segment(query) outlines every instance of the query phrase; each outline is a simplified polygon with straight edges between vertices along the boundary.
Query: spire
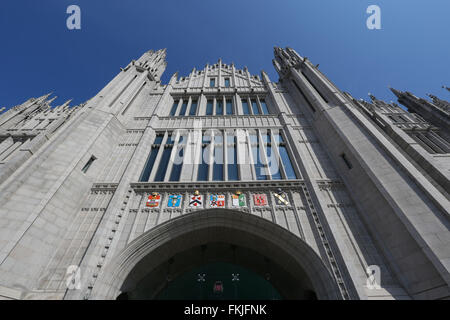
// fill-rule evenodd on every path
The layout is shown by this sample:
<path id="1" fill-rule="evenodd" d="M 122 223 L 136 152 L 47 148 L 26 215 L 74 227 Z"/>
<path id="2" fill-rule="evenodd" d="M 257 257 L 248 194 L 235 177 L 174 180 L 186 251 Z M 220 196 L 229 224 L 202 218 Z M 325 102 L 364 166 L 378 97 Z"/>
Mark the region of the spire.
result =
<path id="1" fill-rule="evenodd" d="M 59 107 L 64 108 L 68 106 L 69 106 L 69 105 L 72 101 L 74 99 L 71 99 L 67 100 L 67 101 L 63 103 L 64 104 Z"/>
<path id="2" fill-rule="evenodd" d="M 55 100 L 59 97 L 56 96 L 46 101 L 46 104 L 49 105 Z"/>
<path id="3" fill-rule="evenodd" d="M 45 101 L 49 97 L 54 93 L 52 92 L 49 93 L 37 98 L 36 101 L 41 102 Z"/>
<path id="4" fill-rule="evenodd" d="M 393 88 L 389 88 L 393 93 L 395 95 L 399 98 L 403 97 L 404 93 L 400 91 Z"/>

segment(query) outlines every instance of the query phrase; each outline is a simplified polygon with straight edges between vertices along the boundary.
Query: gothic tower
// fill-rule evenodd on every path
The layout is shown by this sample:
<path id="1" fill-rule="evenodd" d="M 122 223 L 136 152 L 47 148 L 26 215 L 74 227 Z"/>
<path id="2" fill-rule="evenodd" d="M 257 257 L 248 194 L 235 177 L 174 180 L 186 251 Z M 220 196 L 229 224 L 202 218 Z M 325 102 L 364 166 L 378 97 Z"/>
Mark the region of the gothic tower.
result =
<path id="1" fill-rule="evenodd" d="M 448 102 L 432 96 L 432 102 L 417 98 L 411 94 L 393 90 L 410 112 L 372 97 L 372 102 L 360 101 L 341 91 L 312 63 L 290 48 L 274 48 L 274 66 L 279 75 L 279 82 L 272 82 L 263 70 L 260 76 L 219 61 L 185 76 L 173 75 L 167 85 L 159 81 L 166 67 L 166 50 L 150 51 L 121 70 L 115 78 L 93 98 L 81 105 L 52 107 L 48 95 L 27 102 L 0 114 L 0 298 L 11 299 L 372 299 L 448 299 L 450 295 L 449 177 Z"/>

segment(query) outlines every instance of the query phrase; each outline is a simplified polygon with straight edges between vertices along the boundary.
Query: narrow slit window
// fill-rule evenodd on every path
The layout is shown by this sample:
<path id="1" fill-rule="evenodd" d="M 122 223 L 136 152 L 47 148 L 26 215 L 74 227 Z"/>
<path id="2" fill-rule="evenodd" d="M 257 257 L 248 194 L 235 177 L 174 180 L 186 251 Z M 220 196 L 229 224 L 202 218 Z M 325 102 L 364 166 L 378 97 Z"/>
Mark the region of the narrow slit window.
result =
<path id="1" fill-rule="evenodd" d="M 352 169 L 352 165 L 351 162 L 350 162 L 344 152 L 342 155 L 341 153 L 341 157 L 348 168 L 348 169 Z"/>
<path id="2" fill-rule="evenodd" d="M 215 87 L 215 78 L 210 78 L 210 87 Z"/>
<path id="3" fill-rule="evenodd" d="M 92 155 L 88 161 L 82 169 L 81 171 L 84 173 L 86 173 L 87 172 L 89 168 L 92 164 L 97 158 L 96 157 Z"/>
<path id="4" fill-rule="evenodd" d="M 225 78 L 225 87 L 230 87 L 230 78 Z"/>

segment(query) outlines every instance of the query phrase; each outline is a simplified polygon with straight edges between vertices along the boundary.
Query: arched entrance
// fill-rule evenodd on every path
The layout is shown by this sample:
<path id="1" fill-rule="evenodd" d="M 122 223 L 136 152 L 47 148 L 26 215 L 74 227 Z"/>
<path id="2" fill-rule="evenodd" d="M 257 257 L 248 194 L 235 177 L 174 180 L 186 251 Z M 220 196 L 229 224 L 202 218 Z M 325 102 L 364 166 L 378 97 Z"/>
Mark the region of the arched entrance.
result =
<path id="1" fill-rule="evenodd" d="M 247 300 L 253 286 L 267 289 L 272 295 L 254 298 L 312 299 L 340 299 L 337 284 L 320 258 L 305 242 L 287 230 L 265 219 L 246 213 L 225 209 L 208 209 L 180 216 L 156 227 L 136 239 L 108 264 L 94 287 L 91 297 L 95 299 L 135 298 L 156 299 L 198 298 L 200 294 L 207 295 L 202 297 L 206 300 L 211 292 L 219 294 L 221 289 L 224 298 L 240 298 L 239 294 L 244 295 Z M 178 293 L 170 296 L 170 287 L 177 286 L 180 291 L 185 283 L 190 288 L 185 290 L 186 296 Z M 202 282 L 202 276 L 205 283 L 204 292 L 198 283 L 197 297 L 191 287 L 197 281 Z M 240 274 L 239 281 L 243 281 L 242 273 L 248 281 L 237 284 L 230 282 L 236 273 Z M 231 289 L 236 290 L 236 286 L 241 289 L 232 297 L 224 294 L 225 290 L 229 293 Z"/>

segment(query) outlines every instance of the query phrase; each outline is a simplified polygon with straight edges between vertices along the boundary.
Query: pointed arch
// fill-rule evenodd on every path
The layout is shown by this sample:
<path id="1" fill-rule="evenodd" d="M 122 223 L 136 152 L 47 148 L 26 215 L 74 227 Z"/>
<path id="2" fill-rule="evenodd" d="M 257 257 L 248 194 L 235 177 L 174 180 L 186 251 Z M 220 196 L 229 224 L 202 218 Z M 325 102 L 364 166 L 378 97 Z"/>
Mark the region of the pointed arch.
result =
<path id="1" fill-rule="evenodd" d="M 281 266 L 289 276 L 290 281 L 302 281 L 306 279 L 310 287 L 305 287 L 306 292 L 314 291 L 318 299 L 340 299 L 339 289 L 335 280 L 321 259 L 308 244 L 291 232 L 263 218 L 250 214 L 228 209 L 207 209 L 176 217 L 148 231 L 133 241 L 125 248 L 108 264 L 100 275 L 92 291 L 91 299 L 114 299 L 133 286 L 143 277 L 145 272 L 163 264 L 171 259 L 174 255 L 183 251 L 206 243 L 219 241 L 241 246 L 269 257 Z M 296 299 L 300 297 L 291 290 L 284 296 L 288 299 Z"/>

